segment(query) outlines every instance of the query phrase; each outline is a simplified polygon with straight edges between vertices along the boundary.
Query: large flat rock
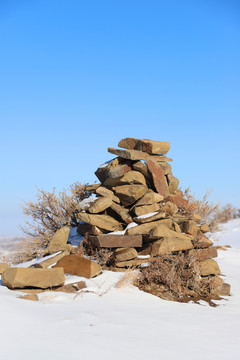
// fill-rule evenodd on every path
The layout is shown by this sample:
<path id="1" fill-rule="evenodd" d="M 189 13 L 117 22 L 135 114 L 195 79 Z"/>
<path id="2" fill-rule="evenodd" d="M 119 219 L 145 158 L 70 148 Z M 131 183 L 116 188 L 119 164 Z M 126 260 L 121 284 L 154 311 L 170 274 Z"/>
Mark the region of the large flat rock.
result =
<path id="1" fill-rule="evenodd" d="M 139 150 L 145 152 L 149 154 L 165 154 L 169 151 L 170 147 L 170 146 L 169 142 L 153 141 L 155 140 L 145 139 L 126 138 L 124 139 L 123 139 L 119 142 L 118 146 L 123 148 L 135 150 Z"/>
<path id="2" fill-rule="evenodd" d="M 55 269 L 58 268 L 62 268 L 64 269 L 64 273 L 91 278 L 98 275 L 102 272 L 102 268 L 99 264 L 95 262 L 74 254 L 71 254 L 60 259 L 54 267 Z"/>
<path id="3" fill-rule="evenodd" d="M 108 197 L 100 197 L 95 200 L 88 209 L 88 213 L 89 212 L 93 214 L 101 213 L 102 212 L 111 206 L 113 201 L 112 202 L 112 198 Z"/>
<path id="4" fill-rule="evenodd" d="M 134 203 L 144 195 L 148 190 L 148 189 L 146 186 L 142 185 L 137 185 L 134 184 L 130 185 L 125 185 L 117 186 L 115 189 L 115 193 L 119 198 L 123 206 L 128 206 L 133 204 Z"/>
<path id="5" fill-rule="evenodd" d="M 121 225 L 118 221 L 107 215 L 101 214 L 102 215 L 96 214 L 89 214 L 85 212 L 82 212 L 78 214 L 78 218 L 82 221 L 83 221 L 91 225 L 93 225 L 105 230 L 112 231 L 122 230 L 122 226 Z"/>
<path id="6" fill-rule="evenodd" d="M 56 232 L 50 241 L 50 242 L 46 250 L 47 251 L 51 252 L 60 251 L 67 243 L 70 230 L 70 228 L 66 226 L 56 231 Z"/>
<path id="7" fill-rule="evenodd" d="M 141 247 L 142 245 L 142 236 L 140 235 L 122 235 L 106 234 L 102 234 L 104 235 L 94 236 L 89 236 L 89 239 L 93 245 L 97 247 L 110 248 L 117 248 L 121 247 L 122 248 L 137 247 Z"/>
<path id="8" fill-rule="evenodd" d="M 186 250 L 192 249 L 193 247 L 191 240 L 187 239 L 181 239 L 173 237 L 169 238 L 168 236 L 168 238 L 160 239 L 153 243 L 152 250 L 152 256 L 163 254 L 169 254 L 172 252 Z"/>
<path id="9" fill-rule="evenodd" d="M 2 275 L 2 284 L 6 286 L 11 289 L 31 287 L 40 288 L 44 289 L 64 285 L 65 279 L 63 268 L 54 269 L 30 268 L 24 268 L 16 267 L 14 268 L 10 268 L 5 270 Z"/>

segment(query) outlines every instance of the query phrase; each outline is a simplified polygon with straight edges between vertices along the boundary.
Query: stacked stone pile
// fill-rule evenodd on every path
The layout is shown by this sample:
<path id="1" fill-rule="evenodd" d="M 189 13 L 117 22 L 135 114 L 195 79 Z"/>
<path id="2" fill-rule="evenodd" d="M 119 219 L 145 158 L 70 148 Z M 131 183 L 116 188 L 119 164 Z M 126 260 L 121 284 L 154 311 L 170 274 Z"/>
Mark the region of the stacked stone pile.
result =
<path id="1" fill-rule="evenodd" d="M 179 180 L 172 174 L 171 161 L 166 155 L 170 148 L 169 143 L 145 139 L 125 138 L 119 142 L 118 146 L 125 149 L 108 148 L 108 152 L 118 156 L 112 160 L 100 166 L 95 173 L 101 183 L 87 186 L 87 190 L 97 195 L 94 201 L 86 205 L 83 211 L 78 215 L 81 222 L 78 227 L 79 234 L 84 235 L 95 248 L 106 248 L 114 250 L 115 267 L 120 269 L 141 267 L 147 261 L 153 260 L 155 256 L 163 254 L 176 254 L 180 251 L 188 252 L 193 255 L 199 268 L 199 274 L 203 277 L 214 277 L 212 293 L 219 295 L 228 295 L 231 287 L 219 277 L 221 273 L 218 264 L 213 258 L 217 256 L 217 251 L 212 242 L 204 235 L 209 229 L 207 224 L 202 224 L 200 215 L 187 211 L 191 208 L 187 200 L 183 198 L 182 192 L 178 190 Z"/>

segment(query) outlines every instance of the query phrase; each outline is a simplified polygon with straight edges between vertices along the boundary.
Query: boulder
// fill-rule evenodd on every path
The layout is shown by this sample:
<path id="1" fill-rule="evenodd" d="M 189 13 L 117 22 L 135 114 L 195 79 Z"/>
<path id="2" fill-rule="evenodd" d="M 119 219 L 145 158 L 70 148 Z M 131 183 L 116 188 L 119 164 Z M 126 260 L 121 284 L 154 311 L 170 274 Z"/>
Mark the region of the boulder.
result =
<path id="1" fill-rule="evenodd" d="M 138 206 L 134 207 L 134 211 L 136 215 L 136 216 L 140 216 L 152 213 L 160 210 L 161 206 L 159 203 L 155 203 L 151 205 Z"/>
<path id="2" fill-rule="evenodd" d="M 9 267 L 11 266 L 5 263 L 0 263 L 0 276 L 7 268 L 11 268 Z"/>
<path id="3" fill-rule="evenodd" d="M 93 214 L 100 213 L 102 212 L 111 206 L 113 202 L 111 198 L 109 197 L 99 197 L 101 198 L 97 198 L 96 201 L 94 201 L 88 209 L 88 213 L 89 212 Z"/>
<path id="4" fill-rule="evenodd" d="M 82 212 L 78 214 L 78 218 L 82 221 L 83 221 L 89 224 L 94 225 L 102 229 L 108 230 L 109 231 L 113 231 L 122 230 L 122 227 L 120 223 L 111 217 L 107 215 L 89 214 L 85 212 Z"/>
<path id="5" fill-rule="evenodd" d="M 148 153 L 149 154 L 165 154 L 169 151 L 170 147 L 170 146 L 169 142 L 165 142 L 155 141 L 147 139 L 146 139 L 124 138 L 126 139 L 122 139 L 119 143 L 118 146 L 123 148 L 130 149 L 140 150 Z"/>
<path id="6" fill-rule="evenodd" d="M 50 241 L 50 242 L 47 248 L 46 247 L 46 252 L 50 252 L 55 251 L 53 252 L 59 251 L 67 244 L 70 228 L 66 226 L 56 231 L 56 232 Z"/>
<path id="7" fill-rule="evenodd" d="M 141 199 L 136 202 L 135 206 L 150 205 L 154 204 L 155 203 L 161 202 L 164 198 L 163 196 L 157 193 L 150 189 L 146 192 L 146 193 Z"/>
<path id="8" fill-rule="evenodd" d="M 213 295 L 224 296 L 229 296 L 230 294 L 231 287 L 230 284 L 226 283 L 224 283 L 220 285 L 211 291 L 211 292 Z"/>
<path id="9" fill-rule="evenodd" d="M 97 247 L 108 248 L 117 248 L 121 247 L 122 248 L 137 247 L 141 247 L 142 245 L 142 236 L 140 235 L 121 235 L 107 234 L 103 234 L 105 235 L 93 236 L 89 236 L 89 240 L 93 246 Z"/>
<path id="10" fill-rule="evenodd" d="M 63 285 L 65 281 L 64 273 L 62 268 L 55 269 L 51 268 L 52 269 L 30 268 L 24 268 L 17 267 L 11 268 L 5 270 L 2 275 L 2 284 L 6 286 L 11 289 L 31 287 L 46 289 L 44 288 L 50 288 Z"/>
<path id="11" fill-rule="evenodd" d="M 152 244 L 152 250 L 151 255 L 154 256 L 162 254 L 169 254 L 172 252 L 192 249 L 193 246 L 191 240 L 187 239 L 188 238 L 182 239 L 171 237 L 172 238 L 167 237 L 156 241 Z"/>
<path id="12" fill-rule="evenodd" d="M 115 203 L 120 203 L 120 201 L 118 197 L 114 195 L 114 192 L 102 186 L 101 186 L 97 188 L 96 193 L 97 194 L 104 197 L 108 197 L 112 199 L 112 201 L 117 202 Z"/>
<path id="13" fill-rule="evenodd" d="M 144 176 L 141 172 L 132 170 L 131 170 L 125 174 L 119 181 L 119 184 L 141 184 L 145 186 L 147 186 L 146 181 Z"/>
<path id="14" fill-rule="evenodd" d="M 81 256 L 72 254 L 64 257 L 58 261 L 54 268 L 63 268 L 64 272 L 64 273 L 90 278 L 94 277 L 98 275 L 102 272 L 102 270 L 101 266 L 97 263 L 82 257 Z"/>
<path id="15" fill-rule="evenodd" d="M 135 248 L 118 248 L 120 249 L 116 249 L 114 253 L 114 256 L 116 260 L 116 262 L 118 262 L 130 260 L 135 258 L 139 255 L 138 254 Z"/>
<path id="16" fill-rule="evenodd" d="M 159 225 L 163 225 L 167 227 L 171 227 L 172 225 L 172 220 L 170 219 L 164 219 L 160 220 L 147 223 L 141 224 L 137 226 L 127 229 L 126 233 L 129 235 L 143 235 L 148 234 L 151 230 Z"/>
<path id="17" fill-rule="evenodd" d="M 104 183 L 108 176 L 109 171 L 111 170 L 115 167 L 120 164 L 120 159 L 118 158 L 116 158 L 112 160 L 103 164 L 96 170 L 95 174 L 101 183 Z"/>
<path id="18" fill-rule="evenodd" d="M 156 191 L 165 198 L 169 195 L 168 186 L 166 178 L 163 171 L 156 162 L 149 158 L 150 159 L 146 160 L 146 164 L 148 168 L 152 175 L 153 180 Z"/>
<path id="19" fill-rule="evenodd" d="M 199 271 L 201 276 L 214 275 L 220 275 L 221 273 L 221 272 L 218 265 L 216 261 L 212 259 L 206 259 L 206 260 L 199 262 Z"/>
<path id="20" fill-rule="evenodd" d="M 167 176 L 168 188 L 170 194 L 175 194 L 177 191 L 179 185 L 179 181 L 176 177 L 175 178 L 171 172 L 170 173 L 165 176 Z"/>
<path id="21" fill-rule="evenodd" d="M 134 185 L 125 185 L 117 186 L 115 189 L 115 193 L 119 198 L 123 206 L 127 206 L 131 205 L 137 201 L 139 199 L 146 193 L 148 189 L 146 186 L 142 185 L 136 185 L 132 184 Z"/>
<path id="22" fill-rule="evenodd" d="M 104 186 L 112 187 L 117 185 L 120 183 L 120 179 L 128 172 L 132 169 L 131 168 L 128 164 L 121 164 L 119 165 L 118 165 L 108 172 L 108 175 L 105 181 L 104 182 Z"/>

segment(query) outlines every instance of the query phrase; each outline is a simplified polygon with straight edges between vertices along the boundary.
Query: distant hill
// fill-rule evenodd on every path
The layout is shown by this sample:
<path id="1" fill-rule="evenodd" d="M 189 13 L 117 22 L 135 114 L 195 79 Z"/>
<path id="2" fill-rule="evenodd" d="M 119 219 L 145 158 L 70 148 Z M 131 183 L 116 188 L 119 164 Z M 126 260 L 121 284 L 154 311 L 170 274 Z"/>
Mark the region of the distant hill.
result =
<path id="1" fill-rule="evenodd" d="M 0 260 L 3 256 L 7 256 L 10 252 L 14 251 L 16 245 L 23 240 L 23 237 L 19 236 L 11 236 L 1 237 L 0 235 Z"/>

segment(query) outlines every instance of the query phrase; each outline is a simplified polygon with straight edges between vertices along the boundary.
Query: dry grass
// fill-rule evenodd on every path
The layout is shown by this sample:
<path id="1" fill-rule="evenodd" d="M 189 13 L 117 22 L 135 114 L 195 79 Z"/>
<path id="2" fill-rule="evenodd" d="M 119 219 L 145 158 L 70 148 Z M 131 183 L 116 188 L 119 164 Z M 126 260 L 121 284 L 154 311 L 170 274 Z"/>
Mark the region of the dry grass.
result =
<path id="1" fill-rule="evenodd" d="M 176 255 L 159 255 L 154 262 L 151 263 L 150 266 L 146 267 L 141 270 L 141 277 L 136 281 L 136 285 L 142 290 L 158 296 L 164 299 L 183 302 L 204 300 L 209 302 L 213 306 L 211 299 L 215 297 L 210 296 L 211 286 L 211 280 L 206 278 L 203 282 L 199 274 L 199 270 L 196 259 L 187 253 L 180 252 Z"/>

